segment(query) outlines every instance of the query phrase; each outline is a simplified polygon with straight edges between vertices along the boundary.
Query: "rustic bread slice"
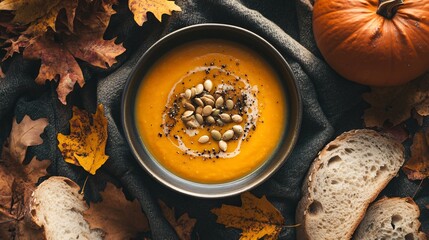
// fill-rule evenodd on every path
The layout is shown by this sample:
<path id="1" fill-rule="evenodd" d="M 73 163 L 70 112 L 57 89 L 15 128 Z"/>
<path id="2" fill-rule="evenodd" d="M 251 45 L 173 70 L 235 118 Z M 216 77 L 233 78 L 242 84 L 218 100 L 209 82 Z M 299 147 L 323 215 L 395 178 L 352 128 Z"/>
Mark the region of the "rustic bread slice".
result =
<path id="1" fill-rule="evenodd" d="M 297 228 L 298 239 L 313 239 L 317 240 L 330 239 L 350 239 L 364 215 L 369 204 L 376 198 L 379 193 L 397 173 L 404 161 L 403 145 L 394 140 L 369 129 L 361 129 L 344 133 L 325 146 L 313 163 L 303 185 L 303 196 L 297 207 L 296 222 L 301 225 Z"/>
<path id="2" fill-rule="evenodd" d="M 94 230 L 90 229 L 89 225 L 83 217 L 83 212 L 88 208 L 82 196 L 79 192 L 80 187 L 76 183 L 69 179 L 64 177 L 51 177 L 40 184 L 32 194 L 30 202 L 30 213 L 33 221 L 38 225 L 44 229 L 46 239 L 48 240 L 87 239 L 93 240 L 102 239 L 104 234 L 101 230 L 96 229 Z"/>
<path id="3" fill-rule="evenodd" d="M 421 224 L 418 218 L 420 214 L 419 208 L 411 198 L 400 198 L 397 197 L 393 198 L 384 198 L 372 204 L 368 209 L 363 220 L 360 224 L 353 237 L 353 239 L 359 240 L 364 239 L 373 240 L 371 239 L 408 240 L 426 240 L 426 236 L 423 232 L 419 232 L 419 228 Z"/>

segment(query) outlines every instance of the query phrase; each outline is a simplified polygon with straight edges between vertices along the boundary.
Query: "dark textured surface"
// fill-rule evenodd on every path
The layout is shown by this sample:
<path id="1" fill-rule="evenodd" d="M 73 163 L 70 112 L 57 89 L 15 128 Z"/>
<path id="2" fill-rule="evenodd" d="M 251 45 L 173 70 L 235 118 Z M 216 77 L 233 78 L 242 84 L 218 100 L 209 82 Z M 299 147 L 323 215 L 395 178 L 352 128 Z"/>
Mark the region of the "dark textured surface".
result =
<path id="1" fill-rule="evenodd" d="M 161 215 L 157 203 L 159 198 L 176 209 L 176 214 L 189 213 L 190 217 L 198 219 L 193 237 L 198 239 L 237 239 L 240 231 L 215 223 L 216 218 L 209 210 L 224 204 L 240 204 L 239 197 L 209 200 L 190 197 L 169 190 L 151 178 L 136 163 L 124 138 L 120 121 L 120 112 L 121 94 L 128 76 L 139 58 L 151 44 L 169 32 L 189 25 L 208 22 L 227 23 L 243 27 L 256 33 L 266 39 L 278 49 L 287 60 L 296 76 L 303 100 L 303 119 L 300 137 L 291 157 L 275 175 L 252 192 L 258 196 L 265 195 L 282 212 L 288 225 L 294 224 L 294 214 L 296 205 L 300 198 L 301 184 L 310 164 L 321 148 L 341 132 L 354 128 L 362 128 L 361 118 L 365 105 L 359 95 L 368 88 L 343 80 L 322 59 L 314 41 L 311 28 L 311 17 L 312 5 L 310 0 L 241 0 L 176 0 L 183 11 L 169 16 L 164 15 L 162 24 L 149 13 L 149 21 L 142 27 L 137 27 L 132 20 L 132 16 L 124 3 L 117 7 L 118 14 L 113 16 L 111 25 L 108 30 L 107 37 L 119 36 L 119 41 L 124 41 L 128 51 L 118 58 L 120 62 L 107 71 L 92 68 L 82 63 L 86 81 L 83 89 L 77 88 L 68 98 L 69 105 L 63 106 L 57 99 L 55 83 L 48 83 L 43 86 L 35 85 L 34 80 L 37 75 L 39 63 L 26 61 L 18 56 L 13 58 L 5 79 L 0 79 L 0 141 L 4 141 L 9 132 L 13 115 L 20 119 L 27 113 L 32 119 L 47 117 L 50 123 L 43 135 L 44 145 L 29 148 L 27 158 L 35 155 L 40 159 L 49 159 L 53 161 L 49 169 L 50 174 L 68 176 L 81 186 L 87 174 L 81 169 L 64 162 L 57 147 L 56 136 L 58 132 L 67 133 L 72 104 L 93 112 L 98 102 L 104 104 L 109 126 L 109 136 L 106 151 L 110 158 L 94 177 L 90 177 L 85 193 L 87 198 L 93 201 L 99 200 L 98 191 L 104 187 L 106 180 L 112 181 L 123 186 L 129 198 L 138 198 L 149 219 L 153 239 L 176 239 L 175 234 Z M 390 196 L 412 196 L 418 187 L 418 183 L 408 181 L 401 173 L 386 189 L 382 194 Z M 415 198 L 421 207 L 428 202 L 429 188 L 424 182 L 422 189 Z M 279 238 L 284 239 L 295 239 L 295 228 L 285 228 Z M 424 210 L 422 218 L 428 232 L 428 210 Z"/>

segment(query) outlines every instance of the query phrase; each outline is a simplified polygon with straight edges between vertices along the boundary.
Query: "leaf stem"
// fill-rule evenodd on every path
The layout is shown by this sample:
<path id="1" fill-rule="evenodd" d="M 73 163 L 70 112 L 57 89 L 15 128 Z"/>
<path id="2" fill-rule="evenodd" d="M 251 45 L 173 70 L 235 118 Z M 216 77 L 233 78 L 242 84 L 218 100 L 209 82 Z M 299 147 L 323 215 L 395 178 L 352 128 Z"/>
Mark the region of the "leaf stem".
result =
<path id="1" fill-rule="evenodd" d="M 87 182 L 89 177 L 89 174 L 87 174 L 86 178 L 83 185 L 81 190 L 80 190 L 79 194 L 83 195 L 84 193 L 84 192 L 86 185 Z"/>

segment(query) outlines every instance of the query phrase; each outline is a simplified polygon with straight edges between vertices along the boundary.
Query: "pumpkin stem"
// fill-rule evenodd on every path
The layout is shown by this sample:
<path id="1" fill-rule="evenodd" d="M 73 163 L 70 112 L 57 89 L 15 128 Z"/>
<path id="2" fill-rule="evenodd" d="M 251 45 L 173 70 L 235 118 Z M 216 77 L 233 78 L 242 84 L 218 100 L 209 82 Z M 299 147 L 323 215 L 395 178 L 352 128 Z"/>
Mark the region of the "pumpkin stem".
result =
<path id="1" fill-rule="evenodd" d="M 379 0 L 379 6 L 378 4 L 377 14 L 378 14 L 388 19 L 392 19 L 396 13 L 398 7 L 403 4 L 403 0 Z"/>

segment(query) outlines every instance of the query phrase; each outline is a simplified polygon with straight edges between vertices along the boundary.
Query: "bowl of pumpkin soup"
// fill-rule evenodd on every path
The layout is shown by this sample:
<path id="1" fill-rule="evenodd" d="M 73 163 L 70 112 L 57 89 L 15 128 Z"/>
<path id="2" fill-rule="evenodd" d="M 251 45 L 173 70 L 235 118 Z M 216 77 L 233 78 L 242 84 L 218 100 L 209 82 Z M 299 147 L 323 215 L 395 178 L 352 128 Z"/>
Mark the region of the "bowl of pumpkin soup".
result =
<path id="1" fill-rule="evenodd" d="M 175 190 L 189 195 L 208 198 L 223 197 L 240 193 L 258 185 L 271 176 L 288 158 L 297 140 L 301 119 L 301 101 L 296 81 L 288 64 L 278 51 L 264 39 L 252 32 L 236 26 L 215 23 L 194 25 L 180 29 L 165 36 L 150 47 L 141 58 L 127 80 L 122 99 L 122 122 L 125 136 L 135 157 L 141 166 L 152 176 L 165 185 Z"/>

